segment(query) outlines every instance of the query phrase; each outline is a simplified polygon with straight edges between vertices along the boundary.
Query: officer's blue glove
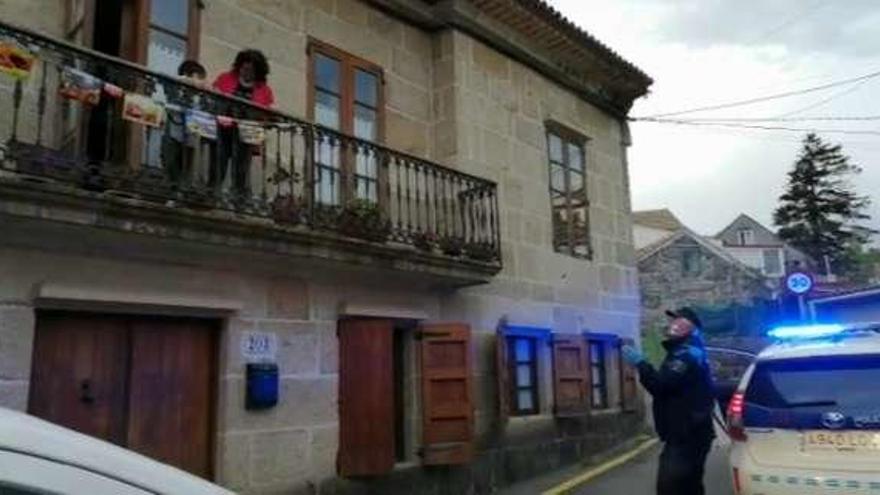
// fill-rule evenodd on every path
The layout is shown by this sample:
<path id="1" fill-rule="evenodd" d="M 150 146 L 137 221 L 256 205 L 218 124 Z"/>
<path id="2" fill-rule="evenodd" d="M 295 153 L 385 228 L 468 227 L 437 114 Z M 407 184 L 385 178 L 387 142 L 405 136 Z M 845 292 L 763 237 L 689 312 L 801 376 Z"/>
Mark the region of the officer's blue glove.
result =
<path id="1" fill-rule="evenodd" d="M 627 345 L 623 346 L 621 351 L 624 359 L 628 364 L 635 366 L 645 360 L 644 355 L 635 348 L 631 346 Z"/>

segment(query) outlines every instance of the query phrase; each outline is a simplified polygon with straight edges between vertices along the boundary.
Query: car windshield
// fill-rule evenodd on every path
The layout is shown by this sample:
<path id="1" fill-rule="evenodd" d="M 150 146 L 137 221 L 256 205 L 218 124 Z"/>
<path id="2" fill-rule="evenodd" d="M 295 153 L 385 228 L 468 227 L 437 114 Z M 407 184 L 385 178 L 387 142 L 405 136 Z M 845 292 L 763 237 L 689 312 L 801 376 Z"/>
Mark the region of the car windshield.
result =
<path id="1" fill-rule="evenodd" d="M 880 379 L 880 355 L 859 355 L 851 356 L 815 357 L 770 361 L 758 364 L 746 392 L 746 401 L 751 404 L 773 409 L 792 409 L 833 406 L 843 412 L 880 410 L 880 395 L 876 392 Z"/>

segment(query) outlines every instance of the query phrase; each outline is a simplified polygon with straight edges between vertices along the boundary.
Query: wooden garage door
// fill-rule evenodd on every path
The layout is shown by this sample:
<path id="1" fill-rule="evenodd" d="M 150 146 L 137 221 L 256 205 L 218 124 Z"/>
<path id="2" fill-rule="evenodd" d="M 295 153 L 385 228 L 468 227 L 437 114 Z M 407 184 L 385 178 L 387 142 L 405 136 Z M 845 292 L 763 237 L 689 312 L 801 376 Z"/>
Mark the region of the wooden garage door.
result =
<path id="1" fill-rule="evenodd" d="M 29 409 L 32 414 L 72 429 L 113 442 L 206 478 L 212 475 L 212 440 L 214 409 L 216 338 L 216 324 L 208 320 L 177 318 L 132 317 L 58 312 L 39 312 L 37 320 Z"/>

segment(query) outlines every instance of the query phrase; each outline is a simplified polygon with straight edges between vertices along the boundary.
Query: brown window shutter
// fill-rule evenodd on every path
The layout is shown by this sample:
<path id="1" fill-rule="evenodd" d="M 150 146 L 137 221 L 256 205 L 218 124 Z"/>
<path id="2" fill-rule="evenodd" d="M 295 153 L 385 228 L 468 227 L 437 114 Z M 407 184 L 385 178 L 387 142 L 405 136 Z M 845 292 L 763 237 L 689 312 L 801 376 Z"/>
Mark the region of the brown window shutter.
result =
<path id="1" fill-rule="evenodd" d="M 511 392 L 508 351 L 507 333 L 502 325 L 497 329 L 496 338 L 496 371 L 499 421 L 503 424 L 507 423 L 510 413 Z"/>
<path id="2" fill-rule="evenodd" d="M 635 367 L 626 363 L 619 351 L 624 345 L 635 346 L 634 340 L 630 338 L 622 338 L 618 349 L 621 373 L 621 404 L 623 411 L 632 412 L 638 410 L 639 393 L 638 395 L 637 372 Z"/>
<path id="3" fill-rule="evenodd" d="M 474 452 L 474 418 L 472 392 L 470 329 L 467 324 L 425 324 L 420 327 L 423 422 L 422 455 L 424 465 L 464 464 L 472 460 Z"/>
<path id="4" fill-rule="evenodd" d="M 589 404 L 589 366 L 587 360 L 587 349 L 585 339 L 580 335 L 553 335 L 553 371 L 554 381 L 555 415 L 561 417 L 584 415 L 588 410 Z"/>
<path id="5" fill-rule="evenodd" d="M 339 381 L 339 415 L 340 433 L 337 463 L 339 474 L 346 477 L 379 475 L 388 473 L 394 468 L 394 446 L 393 341 L 393 323 L 389 320 L 355 319 L 344 319 L 339 322 L 339 333 L 340 372 Z"/>

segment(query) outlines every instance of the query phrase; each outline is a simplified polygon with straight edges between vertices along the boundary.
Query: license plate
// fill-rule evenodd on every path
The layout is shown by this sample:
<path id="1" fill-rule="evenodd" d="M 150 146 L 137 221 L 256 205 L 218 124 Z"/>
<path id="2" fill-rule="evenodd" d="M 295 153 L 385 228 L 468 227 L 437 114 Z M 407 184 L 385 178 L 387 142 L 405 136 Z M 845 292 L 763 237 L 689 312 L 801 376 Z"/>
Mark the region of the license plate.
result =
<path id="1" fill-rule="evenodd" d="M 803 434 L 802 441 L 802 449 L 806 451 L 814 450 L 835 451 L 850 451 L 854 452 L 871 451 L 880 451 L 880 433 L 873 432 L 851 431 L 836 431 L 819 430 L 815 431 L 808 431 Z"/>

